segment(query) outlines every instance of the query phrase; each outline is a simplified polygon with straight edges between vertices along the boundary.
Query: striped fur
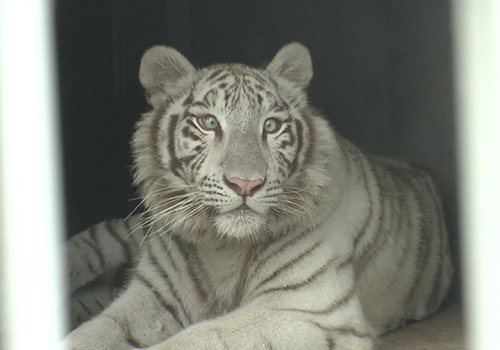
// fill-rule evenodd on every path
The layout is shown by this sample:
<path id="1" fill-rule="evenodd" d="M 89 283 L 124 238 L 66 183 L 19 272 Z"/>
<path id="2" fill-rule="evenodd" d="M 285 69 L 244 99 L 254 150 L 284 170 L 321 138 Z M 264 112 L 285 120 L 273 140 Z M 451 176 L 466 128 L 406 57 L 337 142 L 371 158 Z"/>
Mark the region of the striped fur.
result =
<path id="1" fill-rule="evenodd" d="M 260 70 L 237 64 L 223 64 L 197 70 L 174 49 L 157 46 L 146 52 L 141 63 L 140 78 L 153 109 L 142 116 L 132 142 L 135 162 L 135 183 L 140 190 L 146 210 L 142 218 L 144 237 L 138 260 L 125 291 L 101 313 L 72 332 L 64 342 L 72 349 L 130 349 L 145 348 L 153 350 L 250 349 L 373 349 L 377 336 L 413 320 L 420 320 L 435 312 L 445 297 L 451 278 L 452 270 L 442 209 L 433 181 L 425 171 L 405 163 L 367 155 L 332 130 L 326 121 L 308 105 L 305 90 L 313 74 L 308 49 L 294 42 L 281 49 L 266 69 Z M 120 241 L 130 230 L 131 224 L 115 221 L 77 235 L 70 244 L 72 292 L 88 283 L 93 277 L 131 261 L 141 236 Z"/>
<path id="2" fill-rule="evenodd" d="M 74 236 L 65 244 L 69 289 L 71 296 L 69 305 L 70 309 L 70 321 L 72 329 L 99 313 L 116 297 L 123 282 L 125 271 L 131 268 L 138 254 L 141 239 L 145 232 L 141 228 L 140 219 L 136 216 L 132 216 L 126 220 L 110 220 L 94 226 Z"/>

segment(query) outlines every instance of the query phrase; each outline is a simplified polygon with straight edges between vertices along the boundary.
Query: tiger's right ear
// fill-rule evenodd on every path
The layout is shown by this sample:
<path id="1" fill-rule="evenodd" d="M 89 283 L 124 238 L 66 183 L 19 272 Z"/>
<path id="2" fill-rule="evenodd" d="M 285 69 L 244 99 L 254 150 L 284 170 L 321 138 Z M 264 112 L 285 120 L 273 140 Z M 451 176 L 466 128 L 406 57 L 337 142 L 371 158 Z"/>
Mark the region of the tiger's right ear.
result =
<path id="1" fill-rule="evenodd" d="M 146 92 L 146 97 L 150 105 L 154 106 L 161 100 L 163 95 L 174 96 L 180 92 L 185 82 L 195 73 L 195 69 L 187 59 L 177 51 L 172 48 L 164 46 L 154 46 L 146 51 L 142 57 L 139 72 L 139 79 Z"/>
<path id="2" fill-rule="evenodd" d="M 266 67 L 267 71 L 277 75 L 295 84 L 302 89 L 306 89 L 312 79 L 313 73 L 312 61 L 308 48 L 297 42 L 293 42 L 281 48 L 269 65 Z"/>

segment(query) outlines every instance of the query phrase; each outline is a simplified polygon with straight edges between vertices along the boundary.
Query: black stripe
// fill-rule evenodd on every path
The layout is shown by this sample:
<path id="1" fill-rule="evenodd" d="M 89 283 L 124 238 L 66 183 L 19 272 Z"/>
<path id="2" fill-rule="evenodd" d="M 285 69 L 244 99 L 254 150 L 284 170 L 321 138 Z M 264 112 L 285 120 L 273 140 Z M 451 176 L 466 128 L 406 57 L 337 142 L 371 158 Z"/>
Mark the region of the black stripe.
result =
<path id="1" fill-rule="evenodd" d="M 257 104 L 260 106 L 262 106 L 263 98 L 261 94 L 257 94 Z"/>
<path id="2" fill-rule="evenodd" d="M 240 275 L 236 284 L 235 288 L 233 304 L 233 308 L 239 307 L 243 298 L 248 281 L 249 273 L 249 269 L 252 261 L 255 257 L 253 250 L 249 249 L 245 258 L 245 261 L 241 270 Z"/>
<path id="3" fill-rule="evenodd" d="M 279 309 L 279 311 L 284 311 L 304 313 L 315 315 L 326 315 L 331 314 L 338 310 L 341 307 L 348 303 L 352 298 L 356 296 L 356 290 L 353 286 L 342 298 L 334 300 L 329 306 L 323 309 L 319 310 L 296 309 Z"/>
<path id="4" fill-rule="evenodd" d="M 373 220 L 373 202 L 372 193 L 370 190 L 368 182 L 367 173 L 364 164 L 364 157 L 363 159 L 359 153 L 356 159 L 356 164 L 359 170 L 359 172 L 362 176 L 363 182 L 368 199 L 369 203 L 369 210 L 366 218 L 359 232 L 355 237 L 353 243 L 354 251 L 356 251 L 358 245 L 360 240 L 366 233 L 368 226 Z"/>
<path id="5" fill-rule="evenodd" d="M 91 243 L 89 240 L 89 242 L 98 256 L 101 265 L 104 269 L 105 265 L 105 259 L 101 248 L 98 240 L 97 239 L 97 234 L 98 234 L 97 230 L 97 226 L 94 226 L 89 229 L 89 235 L 91 239 Z"/>
<path id="6" fill-rule="evenodd" d="M 159 142 L 158 138 L 160 127 L 160 123 L 164 116 L 167 110 L 166 106 L 157 110 L 154 116 L 154 121 L 149 124 L 149 130 L 147 134 L 149 137 L 148 141 L 149 143 L 149 149 L 153 150 L 153 158 L 156 158 L 160 154 L 159 149 Z M 138 155 L 138 150 L 135 150 L 136 154 L 136 158 Z M 141 154 L 145 153 L 142 150 Z M 138 131 L 141 128 L 139 127 Z"/>
<path id="7" fill-rule="evenodd" d="M 259 83 L 263 85 L 267 85 L 268 84 L 264 77 L 263 77 L 259 71 L 253 70 L 247 70 L 245 73 L 245 75 L 252 78 L 256 80 L 257 83 L 254 82 L 253 85 L 258 86 L 260 86 Z"/>
<path id="8" fill-rule="evenodd" d="M 297 168 L 299 161 L 299 157 L 303 147 L 303 135 L 304 129 L 302 124 L 299 120 L 295 120 L 295 121 L 297 136 L 298 143 L 297 148 L 291 167 L 290 171 L 290 175 L 294 174 Z"/>
<path id="9" fill-rule="evenodd" d="M 213 84 L 219 82 L 223 80 L 232 74 L 228 72 L 224 72 L 224 74 L 222 74 L 211 82 Z"/>
<path id="10" fill-rule="evenodd" d="M 205 108 L 209 108 L 209 106 L 207 102 L 208 101 L 196 101 L 192 103 L 191 103 L 190 107 L 198 106 L 199 107 Z"/>
<path id="11" fill-rule="evenodd" d="M 168 303 L 162 296 L 162 295 L 155 290 L 153 284 L 145 277 L 138 272 L 133 275 L 133 280 L 141 282 L 147 289 L 151 291 L 157 300 L 165 310 L 167 310 L 178 324 L 184 327 L 177 310 L 174 306 Z"/>
<path id="12" fill-rule="evenodd" d="M 260 288 L 270 281 L 274 280 L 277 276 L 293 267 L 296 264 L 304 259 L 316 250 L 317 247 L 323 243 L 322 241 L 318 241 L 306 250 L 291 260 L 287 262 L 277 269 L 269 276 L 260 282 L 255 288 L 256 289 Z"/>
<path id="13" fill-rule="evenodd" d="M 125 226 L 128 233 L 126 237 L 124 238 L 126 239 L 130 238 L 131 240 L 131 245 L 128 247 L 132 246 L 132 251 L 133 251 L 132 255 L 135 255 L 138 248 L 135 246 L 136 244 L 133 236 L 137 234 L 137 231 L 140 231 L 144 236 L 144 231 L 142 225 L 138 224 L 135 224 L 132 228 L 131 223 L 132 219 L 131 221 L 132 216 L 122 221 L 124 225 Z"/>
<path id="14" fill-rule="evenodd" d="M 133 258 L 133 254 L 131 249 L 129 245 L 125 243 L 123 239 L 118 233 L 113 226 L 111 221 L 108 221 L 105 223 L 106 229 L 111 235 L 120 245 L 124 253 L 126 262 L 131 262 Z M 120 222 L 119 220 L 116 220 L 112 223 L 116 224 Z"/>
<path id="15" fill-rule="evenodd" d="M 187 265 L 187 271 L 189 276 L 192 281 L 199 299 L 203 302 L 208 302 L 208 295 L 206 291 L 202 288 L 200 279 L 197 275 L 195 271 L 195 267 L 192 261 L 192 257 L 193 253 L 192 251 L 188 251 L 187 243 L 183 242 L 177 237 L 173 236 L 172 238 L 176 245 L 177 245 L 178 249 Z"/>
<path id="16" fill-rule="evenodd" d="M 429 294 L 429 298 L 426 303 L 425 308 L 428 313 L 434 312 L 438 308 L 440 300 L 441 294 L 441 288 L 443 272 L 443 252 L 441 249 L 438 263 L 436 268 L 437 270 L 434 276 L 432 287 Z"/>
<path id="17" fill-rule="evenodd" d="M 178 274 L 180 273 L 180 269 L 177 264 L 175 260 L 170 253 L 170 247 L 168 247 L 166 241 L 165 243 L 165 239 L 161 238 L 163 239 L 160 239 L 160 244 L 161 244 L 167 258 L 169 262 L 171 267 L 173 268 L 175 273 Z M 170 242 L 172 242 L 171 239 Z"/>
<path id="18" fill-rule="evenodd" d="M 318 270 L 314 272 L 306 279 L 299 283 L 283 286 L 281 287 L 271 288 L 260 293 L 259 296 L 262 295 L 275 292 L 283 292 L 300 289 L 305 286 L 309 285 L 313 282 L 319 277 L 328 271 L 331 266 L 338 259 L 335 257 L 331 257 L 325 265 L 321 266 Z"/>
<path id="19" fill-rule="evenodd" d="M 181 158 L 181 161 L 185 164 L 187 165 L 191 163 L 198 155 L 192 155 L 188 156 L 185 156 Z"/>
<path id="20" fill-rule="evenodd" d="M 346 173 L 352 176 L 360 175 L 366 179 L 366 174 L 362 174 L 363 171 L 355 172 L 353 174 L 353 163 L 359 162 L 359 156 L 353 152 L 351 154 L 347 148 L 348 144 L 342 139 L 337 137 L 337 144 L 339 149 L 341 153 L 341 162 L 339 166 L 345 169 Z M 358 168 L 355 169 L 358 170 Z M 366 189 L 366 183 L 365 186 Z"/>
<path id="21" fill-rule="evenodd" d="M 358 338 L 362 338 L 373 339 L 374 335 L 367 333 L 360 332 L 357 330 L 353 328 L 345 327 L 336 327 L 331 329 L 331 331 L 342 334 L 343 335 L 350 335 L 354 336 Z"/>
<path id="22" fill-rule="evenodd" d="M 342 335 L 349 335 L 354 336 L 358 338 L 361 338 L 374 339 L 374 335 L 367 333 L 360 332 L 357 330 L 353 328 L 345 327 L 336 327 L 331 329 L 332 332 L 334 332 L 338 333 Z"/>
<path id="23" fill-rule="evenodd" d="M 301 116 L 305 122 L 307 131 L 308 132 L 309 140 L 307 143 L 307 147 L 304 158 L 304 162 L 303 167 L 305 168 L 315 160 L 314 154 L 315 154 L 316 131 L 313 124 L 312 117 L 305 112 L 301 112 Z"/>
<path id="24" fill-rule="evenodd" d="M 195 141 L 199 141 L 201 140 L 199 136 L 194 133 L 188 126 L 186 126 L 181 129 L 181 131 L 182 135 L 186 138 L 187 138 L 191 139 Z M 189 118 L 188 120 L 188 124 L 190 121 L 190 124 L 194 125 L 194 124 Z"/>
<path id="25" fill-rule="evenodd" d="M 102 310 L 106 307 L 96 298 L 94 298 L 95 303 L 98 305 L 101 310 Z"/>
<path id="26" fill-rule="evenodd" d="M 95 275 L 97 275 L 97 272 L 90 262 L 89 260 L 86 265 L 87 269 L 90 270 L 91 273 Z M 101 269 L 101 274 L 102 272 L 102 267 Z M 73 272 L 72 275 L 74 275 Z"/>
<path id="27" fill-rule="evenodd" d="M 276 159 L 280 165 L 284 166 L 288 169 L 289 177 L 292 173 L 292 171 L 294 171 L 293 161 L 291 161 L 287 159 L 285 154 L 279 151 L 278 150 L 277 155 L 278 156 Z"/>
<path id="28" fill-rule="evenodd" d="M 90 317 L 91 315 L 92 317 L 93 313 L 81 300 L 78 300 L 78 304 L 87 312 Z"/>
<path id="29" fill-rule="evenodd" d="M 447 239 L 447 230 L 444 218 L 443 208 L 439 197 L 436 192 L 434 183 L 431 176 L 425 176 L 426 183 L 436 209 L 436 218 L 438 226 L 440 243 L 439 256 L 439 260 L 436 267 L 438 271 L 435 274 L 432 288 L 430 292 L 430 296 L 426 304 L 426 309 L 430 312 L 435 311 L 438 307 L 442 297 L 443 290 L 443 281 L 444 259 L 449 253 L 449 245 Z"/>
<path id="30" fill-rule="evenodd" d="M 191 323 L 190 318 L 181 300 L 177 291 L 172 282 L 171 278 L 166 270 L 165 270 L 152 250 L 151 243 L 148 246 L 149 259 L 150 263 L 154 266 L 164 281 L 168 286 L 174 300 L 177 301 L 182 311 L 186 318 Z M 184 329 L 186 326 L 183 321 L 182 323 L 181 323 Z M 180 320 L 178 312 L 175 317 Z M 167 255 L 169 254 L 165 252 Z"/>
<path id="31" fill-rule="evenodd" d="M 192 101 L 193 103 L 194 97 L 192 90 L 190 93 L 183 102 L 183 107 L 187 107 L 187 106 L 191 105 Z"/>
<path id="32" fill-rule="evenodd" d="M 178 177 L 183 177 L 178 170 L 183 166 L 176 154 L 175 146 L 176 136 L 176 128 L 178 123 L 180 119 L 180 114 L 175 114 L 170 117 L 170 120 L 168 130 L 168 149 L 170 158 L 170 162 L 169 166 L 171 171 Z"/>
<path id="33" fill-rule="evenodd" d="M 337 333 L 341 335 L 349 335 L 354 336 L 358 338 L 370 339 L 374 339 L 376 335 L 369 333 L 361 332 L 355 329 L 356 328 L 344 327 L 331 327 L 325 326 L 317 322 L 311 321 L 310 323 L 315 326 L 324 331 L 330 334 L 333 333 Z"/>
<path id="34" fill-rule="evenodd" d="M 419 188 L 411 188 L 416 195 L 420 216 L 418 224 L 419 229 L 417 237 L 418 237 L 417 243 L 418 245 L 417 249 L 416 262 L 414 267 L 415 273 L 411 290 L 407 296 L 405 301 L 405 305 L 408 305 L 411 301 L 419 286 L 421 281 L 425 274 L 427 265 L 428 265 L 430 259 L 431 245 L 431 234 L 428 230 L 428 228 L 423 221 L 422 215 L 425 215 L 425 205 L 420 197 L 418 192 Z"/>
<path id="35" fill-rule="evenodd" d="M 326 337 L 328 348 L 328 350 L 334 350 L 336 346 L 335 343 L 332 338 L 328 336 L 329 337 Z"/>
<path id="36" fill-rule="evenodd" d="M 199 130 L 199 128 L 195 122 L 194 122 L 192 118 L 187 118 L 186 120 L 185 118 L 185 123 L 189 124 L 189 125 L 197 130 Z"/>
<path id="37" fill-rule="evenodd" d="M 315 233 L 318 228 L 324 223 L 322 222 L 315 227 L 311 227 L 298 234 L 291 237 L 288 241 L 282 242 L 283 238 L 276 241 L 276 244 L 281 243 L 276 250 L 271 250 L 273 247 L 273 243 L 265 246 L 261 246 L 261 249 L 255 254 L 255 258 L 260 257 L 265 253 L 268 252 L 268 254 L 259 260 L 261 261 L 254 265 L 253 272 L 258 271 L 262 266 L 267 264 L 270 259 L 276 256 L 284 251 L 288 248 L 294 245 L 299 241 L 306 238 Z"/>
<path id="38" fill-rule="evenodd" d="M 326 308 L 322 310 L 312 311 L 308 311 L 306 312 L 311 313 L 317 315 L 323 315 L 330 314 L 334 312 L 344 305 L 348 303 L 350 300 L 356 296 L 356 289 L 352 288 L 341 298 L 332 303 L 331 305 Z"/>
<path id="39" fill-rule="evenodd" d="M 141 349 L 143 348 L 141 344 L 134 338 L 133 338 L 131 334 L 127 334 L 127 340 L 126 338 L 128 345 L 129 345 L 134 349 Z"/>
<path id="40" fill-rule="evenodd" d="M 402 274 L 408 274 L 408 264 L 409 260 L 408 257 L 412 254 L 410 250 L 412 247 L 413 240 L 412 239 L 413 235 L 411 234 L 414 230 L 411 224 L 410 210 L 411 212 L 410 203 L 412 203 L 410 196 L 419 194 L 409 190 L 411 187 L 410 183 L 412 179 L 400 176 L 394 179 L 394 191 L 397 197 L 397 207 L 399 212 L 406 214 L 400 215 L 396 218 L 397 222 L 395 230 L 397 237 L 395 245 L 399 248 L 396 250 L 401 251 L 399 259 L 395 264 L 397 268 L 389 284 L 387 284 L 388 288 L 391 288 L 393 284 L 397 282 L 401 275 Z"/>
<path id="41" fill-rule="evenodd" d="M 206 106 L 205 108 L 209 107 L 209 106 L 213 105 L 213 100 L 211 104 L 209 100 L 209 99 L 212 95 L 216 95 L 219 90 L 218 87 L 213 87 L 207 91 L 200 102 L 205 106 Z"/>
<path id="42" fill-rule="evenodd" d="M 209 77 L 206 78 L 207 82 L 209 82 L 224 71 L 222 68 L 219 68 L 215 69 Z"/>
<path id="43" fill-rule="evenodd" d="M 127 342 L 131 347 L 135 349 L 139 349 L 143 348 L 142 344 L 132 336 L 131 332 L 131 328 L 128 322 L 128 319 L 123 322 L 121 322 L 113 317 L 109 315 L 104 315 L 107 317 L 113 320 L 122 329 L 125 336 L 125 338 Z"/>
<path id="44" fill-rule="evenodd" d="M 198 172 L 203 164 L 207 157 L 207 155 L 206 154 L 202 154 L 192 165 L 192 169 L 196 172 Z"/>
<path id="45" fill-rule="evenodd" d="M 286 133 L 286 134 L 290 135 L 290 140 L 286 140 L 282 141 L 278 147 L 280 148 L 278 149 L 284 149 L 295 144 L 295 137 L 293 133 L 292 127 L 289 123 L 286 126 L 280 134 L 276 136 L 276 139 L 280 138 L 282 135 Z M 295 122 L 299 123 L 301 122 L 297 121 Z M 301 150 L 297 150 L 297 154 L 299 151 Z"/>
<path id="46" fill-rule="evenodd" d="M 398 267 L 391 280 L 387 285 L 389 289 L 397 282 L 401 275 L 407 273 L 407 268 L 408 258 L 411 254 L 410 250 L 412 247 L 411 235 L 410 237 L 404 232 L 412 232 L 409 220 L 410 202 L 411 202 L 404 184 L 397 181 L 394 182 L 396 191 L 398 195 L 398 209 L 400 212 L 407 213 L 407 215 L 399 215 L 395 231 L 397 235 L 397 241 L 395 244 L 401 252 L 398 260 L 394 265 Z"/>
<path id="47" fill-rule="evenodd" d="M 82 237 L 80 240 L 81 242 L 91 248 L 92 251 L 97 255 L 98 261 L 98 267 L 101 272 L 104 271 L 105 265 L 105 261 L 103 256 L 99 249 L 95 243 L 89 240 Z M 97 273 L 97 271 L 95 267 L 90 263 L 92 262 L 88 260 L 87 265 L 92 273 Z"/>
<path id="48" fill-rule="evenodd" d="M 376 164 L 372 169 L 372 171 L 376 181 L 376 185 L 378 189 L 378 194 L 379 210 L 378 217 L 375 218 L 377 222 L 377 226 L 371 238 L 372 238 L 367 247 L 365 247 L 358 259 L 358 274 L 361 274 L 371 260 L 377 256 L 380 248 L 384 246 L 393 232 L 385 227 L 388 222 L 390 223 L 390 218 L 388 219 L 386 212 L 386 207 L 388 199 L 388 194 L 391 188 L 387 186 L 386 182 L 382 181 L 379 173 L 379 169 Z"/>

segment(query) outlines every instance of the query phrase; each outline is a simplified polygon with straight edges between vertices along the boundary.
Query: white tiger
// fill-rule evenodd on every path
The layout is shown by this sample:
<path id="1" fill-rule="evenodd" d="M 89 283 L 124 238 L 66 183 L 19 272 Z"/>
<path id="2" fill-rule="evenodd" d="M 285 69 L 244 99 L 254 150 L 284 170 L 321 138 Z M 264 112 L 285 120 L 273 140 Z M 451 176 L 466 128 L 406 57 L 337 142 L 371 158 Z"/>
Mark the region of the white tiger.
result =
<path id="1" fill-rule="evenodd" d="M 166 350 L 265 349 L 285 350 L 314 349 L 373 349 L 377 336 L 413 320 L 420 320 L 435 312 L 445 297 L 451 280 L 452 270 L 442 208 L 432 180 L 426 172 L 406 163 L 365 155 L 357 147 L 334 132 L 327 123 L 308 103 L 305 91 L 313 75 L 309 51 L 297 42 L 282 48 L 263 71 L 238 64 L 221 64 L 197 70 L 176 50 L 162 46 L 153 47 L 144 54 L 140 69 L 140 79 L 153 110 L 142 116 L 132 142 L 135 165 L 135 184 L 139 187 L 146 210 L 143 242 L 138 260 L 125 291 L 97 316 L 71 332 L 64 342 L 69 348 L 77 350 L 132 349 Z M 68 244 L 73 291 L 114 267 L 131 260 L 142 237 L 135 237 L 128 243 L 121 242 L 138 219 L 134 217 L 128 227 L 122 220 L 107 223 L 76 236 Z"/>

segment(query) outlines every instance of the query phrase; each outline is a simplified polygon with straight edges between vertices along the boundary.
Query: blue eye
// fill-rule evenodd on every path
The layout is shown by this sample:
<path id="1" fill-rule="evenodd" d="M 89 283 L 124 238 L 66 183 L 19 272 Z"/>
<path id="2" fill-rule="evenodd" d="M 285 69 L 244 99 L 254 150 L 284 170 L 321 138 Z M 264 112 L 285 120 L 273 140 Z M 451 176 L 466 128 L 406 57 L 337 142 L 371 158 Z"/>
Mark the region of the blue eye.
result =
<path id="1" fill-rule="evenodd" d="M 278 120 L 274 118 L 269 118 L 265 120 L 264 125 L 264 131 L 267 133 L 273 133 L 277 132 L 280 128 L 281 126 L 281 122 Z"/>
<path id="2" fill-rule="evenodd" d="M 214 116 L 210 115 L 204 115 L 206 116 L 198 117 L 197 120 L 200 127 L 206 130 L 215 130 L 219 125 L 218 121 L 217 120 Z"/>

